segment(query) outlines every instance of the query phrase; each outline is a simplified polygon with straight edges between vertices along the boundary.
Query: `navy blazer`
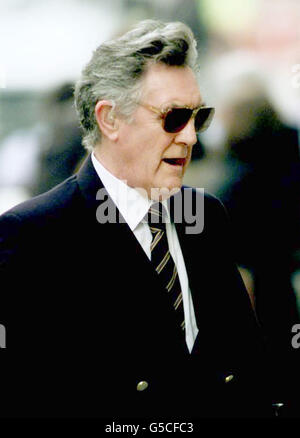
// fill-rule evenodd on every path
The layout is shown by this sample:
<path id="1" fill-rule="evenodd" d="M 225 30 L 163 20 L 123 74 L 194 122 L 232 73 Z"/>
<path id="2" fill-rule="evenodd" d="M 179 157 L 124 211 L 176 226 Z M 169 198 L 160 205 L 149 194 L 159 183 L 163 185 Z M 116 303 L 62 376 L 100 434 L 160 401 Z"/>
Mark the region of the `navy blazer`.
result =
<path id="1" fill-rule="evenodd" d="M 271 407 L 265 371 L 264 349 L 259 329 L 248 296 L 233 259 L 227 217 L 222 205 L 215 197 L 204 194 L 204 230 L 199 234 L 186 234 L 186 223 L 175 223 L 186 265 L 199 333 L 191 355 L 187 350 L 180 328 L 176 325 L 173 311 L 157 275 L 143 250 L 126 223 L 98 223 L 96 216 L 97 208 L 109 198 L 97 200 L 97 191 L 103 186 L 88 156 L 79 172 L 48 192 L 22 203 L 0 217 L 1 302 L 0 322 L 6 326 L 7 348 L 3 350 L 2 370 L 2 390 L 0 416 L 46 417 L 156 418 L 249 417 L 269 416 Z M 137 390 L 139 382 L 147 382 L 148 386 L 142 392 Z M 200 196 L 194 190 L 192 196 Z"/>

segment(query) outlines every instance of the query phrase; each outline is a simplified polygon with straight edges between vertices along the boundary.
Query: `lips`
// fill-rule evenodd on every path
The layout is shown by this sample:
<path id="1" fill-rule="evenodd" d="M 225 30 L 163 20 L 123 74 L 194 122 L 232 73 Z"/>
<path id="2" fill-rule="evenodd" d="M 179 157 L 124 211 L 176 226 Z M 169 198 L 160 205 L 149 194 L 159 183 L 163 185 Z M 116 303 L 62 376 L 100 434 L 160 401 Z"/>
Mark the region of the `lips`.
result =
<path id="1" fill-rule="evenodd" d="M 184 166 L 186 159 L 184 158 L 164 158 L 163 161 L 168 164 L 170 165 L 177 166 Z"/>

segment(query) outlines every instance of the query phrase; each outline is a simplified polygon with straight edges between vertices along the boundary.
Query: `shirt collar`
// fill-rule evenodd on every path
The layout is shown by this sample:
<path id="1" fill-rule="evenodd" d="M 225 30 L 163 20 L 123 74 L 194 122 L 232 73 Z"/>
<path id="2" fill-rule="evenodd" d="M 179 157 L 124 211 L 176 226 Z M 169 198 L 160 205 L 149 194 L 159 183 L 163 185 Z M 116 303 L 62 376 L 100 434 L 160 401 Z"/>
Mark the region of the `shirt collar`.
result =
<path id="1" fill-rule="evenodd" d="M 124 181 L 117 178 L 104 167 L 95 156 L 93 151 L 91 157 L 92 162 L 97 173 L 108 193 L 117 207 L 132 231 L 134 230 L 146 215 L 152 203 L 152 201 L 146 198 L 137 190 L 127 185 Z"/>

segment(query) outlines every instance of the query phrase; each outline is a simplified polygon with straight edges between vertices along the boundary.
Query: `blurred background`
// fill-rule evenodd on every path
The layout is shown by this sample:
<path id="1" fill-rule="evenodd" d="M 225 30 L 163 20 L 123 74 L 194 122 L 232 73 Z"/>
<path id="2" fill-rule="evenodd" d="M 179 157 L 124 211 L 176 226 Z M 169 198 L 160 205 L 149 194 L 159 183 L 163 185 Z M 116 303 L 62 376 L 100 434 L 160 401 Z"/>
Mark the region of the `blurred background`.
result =
<path id="1" fill-rule="evenodd" d="M 73 173 L 85 157 L 72 100 L 72 87 L 83 66 L 90 59 L 92 51 L 103 41 L 123 32 L 140 19 L 153 18 L 169 21 L 183 21 L 191 27 L 197 39 L 201 67 L 199 79 L 202 93 L 206 102 L 216 107 L 216 115 L 210 129 L 201 135 L 193 153 L 193 160 L 185 178 L 185 184 L 202 187 L 221 198 L 228 210 L 232 225 L 233 243 L 238 263 L 254 307 L 266 336 L 274 346 L 290 344 L 291 325 L 297 321 L 300 305 L 300 179 L 299 142 L 300 112 L 300 0 L 109 0 L 1 0 L 0 7 L 0 213 L 28 198 L 49 189 Z"/>

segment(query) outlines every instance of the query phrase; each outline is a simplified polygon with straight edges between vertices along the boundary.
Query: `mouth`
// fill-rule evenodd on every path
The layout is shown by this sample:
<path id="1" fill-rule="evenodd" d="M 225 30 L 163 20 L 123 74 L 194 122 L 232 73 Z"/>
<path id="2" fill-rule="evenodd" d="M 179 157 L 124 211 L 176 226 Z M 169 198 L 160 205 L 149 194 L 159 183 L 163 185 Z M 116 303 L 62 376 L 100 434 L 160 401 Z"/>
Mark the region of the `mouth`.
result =
<path id="1" fill-rule="evenodd" d="M 186 158 L 164 158 L 163 161 L 164 162 L 172 166 L 179 166 L 183 167 L 184 166 L 186 162 Z"/>

